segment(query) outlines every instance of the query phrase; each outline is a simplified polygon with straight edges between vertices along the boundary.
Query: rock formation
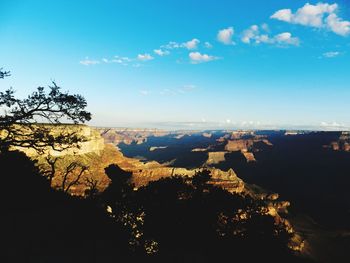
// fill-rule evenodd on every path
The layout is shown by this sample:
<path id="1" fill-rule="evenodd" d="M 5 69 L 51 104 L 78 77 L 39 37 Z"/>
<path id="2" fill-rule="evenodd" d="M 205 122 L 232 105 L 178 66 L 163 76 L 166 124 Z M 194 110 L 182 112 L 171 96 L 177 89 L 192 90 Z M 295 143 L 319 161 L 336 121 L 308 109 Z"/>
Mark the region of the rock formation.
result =
<path id="1" fill-rule="evenodd" d="M 181 176 L 192 177 L 197 173 L 204 169 L 209 170 L 211 177 L 210 183 L 223 188 L 232 193 L 236 193 L 251 197 L 256 200 L 264 201 L 266 204 L 266 210 L 261 213 L 272 216 L 276 224 L 280 224 L 293 236 L 288 247 L 296 251 L 301 251 L 303 248 L 303 240 L 295 232 L 288 220 L 287 220 L 280 215 L 286 213 L 290 202 L 284 202 L 278 201 L 278 195 L 267 191 L 256 186 L 244 183 L 231 168 L 227 172 L 214 168 L 201 168 L 195 169 L 177 168 L 161 164 L 155 161 L 147 162 L 143 162 L 137 159 L 125 157 L 115 145 L 120 142 L 129 143 L 133 142 L 138 143 L 143 142 L 149 136 L 161 136 L 168 133 L 156 130 L 154 135 L 150 130 L 132 130 L 122 131 L 114 129 L 112 130 L 103 130 L 101 138 L 101 131 L 85 126 L 78 125 L 68 127 L 89 139 L 82 144 L 80 148 L 71 149 L 61 152 L 52 151 L 48 149 L 45 154 L 39 156 L 27 149 L 21 149 L 33 159 L 37 159 L 39 165 L 45 165 L 45 157 L 50 155 L 57 158 L 57 172 L 52 181 L 52 187 L 59 188 L 62 183 L 62 175 L 69 164 L 73 162 L 78 162 L 88 166 L 88 170 L 84 173 L 79 182 L 71 187 L 69 193 L 73 195 L 85 196 L 91 189 L 91 183 L 94 183 L 95 190 L 101 192 L 105 190 L 110 183 L 110 179 L 106 175 L 104 169 L 111 164 L 115 164 L 125 171 L 132 173 L 132 182 L 135 186 L 135 190 L 140 187 L 164 177 L 168 177 L 176 175 Z M 249 161 L 255 160 L 253 153 L 248 150 L 252 150 L 253 144 L 258 141 L 262 141 L 267 144 L 269 143 L 262 138 L 254 139 L 232 139 L 232 134 L 223 140 L 228 140 L 224 151 L 208 152 L 208 159 L 207 164 L 214 164 L 225 160 L 225 154 L 230 151 L 241 151 Z M 59 132 L 62 127 L 58 127 L 55 132 Z M 163 147 L 157 147 L 149 150 L 156 150 Z M 241 136 L 241 134 L 235 134 L 234 136 Z"/>
<path id="2" fill-rule="evenodd" d="M 242 150 L 241 152 L 244 156 L 246 158 L 247 162 L 252 162 L 256 161 L 254 154 L 251 152 L 246 151 Z"/>
<path id="3" fill-rule="evenodd" d="M 225 148 L 225 150 L 233 152 L 232 151 L 250 150 L 254 143 L 254 141 L 250 139 L 248 140 L 239 139 L 237 140 L 229 140 L 226 145 Z"/>
<path id="4" fill-rule="evenodd" d="M 152 151 L 150 152 L 160 149 L 165 149 L 169 146 L 159 146 L 155 147 L 150 147 L 149 151 Z"/>
<path id="5" fill-rule="evenodd" d="M 146 142 L 148 137 L 153 136 L 157 137 L 159 136 L 163 136 L 169 134 L 169 132 L 167 131 L 156 129 L 141 129 L 121 128 L 96 128 L 101 134 L 101 135 L 105 140 L 106 143 L 111 143 L 115 145 L 119 145 L 117 144 L 122 143 L 128 144 L 135 143 L 140 144 Z"/>
<path id="6" fill-rule="evenodd" d="M 338 140 L 339 141 L 334 141 L 329 144 L 324 146 L 325 148 L 329 148 L 335 151 L 343 151 L 350 152 L 350 132 L 342 132 Z"/>
<path id="7" fill-rule="evenodd" d="M 250 134 L 250 136 L 253 136 L 253 138 L 245 139 L 239 138 L 241 139 L 233 139 L 232 141 L 232 137 L 237 138 L 243 134 L 241 133 L 237 134 L 232 135 L 230 140 L 227 140 L 226 147 L 225 145 L 225 150 L 229 152 L 239 151 L 243 154 L 247 161 L 248 162 L 252 162 L 256 161 L 253 151 L 254 152 L 258 150 L 254 148 L 254 144 L 261 142 L 265 144 L 265 145 L 272 146 L 272 144 L 263 136 L 259 136 Z"/>
<path id="8" fill-rule="evenodd" d="M 61 151 L 55 150 L 50 147 L 46 147 L 43 154 L 41 154 L 45 156 L 50 155 L 56 157 L 70 155 L 79 155 L 91 153 L 93 152 L 97 154 L 104 149 L 105 145 L 104 140 L 100 135 L 98 131 L 88 126 L 84 125 L 47 125 L 50 129 L 50 131 L 54 136 L 58 136 L 62 134 L 75 134 L 84 139 L 78 144 L 78 148 L 76 147 L 72 147 Z M 23 152 L 30 157 L 34 157 L 38 155 L 37 151 L 35 149 L 26 147 L 12 147 L 12 150 L 18 150 Z"/>
<path id="9" fill-rule="evenodd" d="M 228 152 L 224 151 L 220 151 L 218 152 L 208 152 L 208 158 L 206 162 L 206 164 L 210 165 L 215 164 L 217 164 L 223 161 L 225 161 L 225 154 Z"/>
<path id="10" fill-rule="evenodd" d="M 207 132 L 204 132 L 203 134 L 202 132 L 202 136 L 209 138 L 213 137 L 212 136 L 212 133 Z"/>
<path id="11" fill-rule="evenodd" d="M 208 148 L 196 148 L 191 150 L 193 152 L 204 152 L 208 150 Z"/>

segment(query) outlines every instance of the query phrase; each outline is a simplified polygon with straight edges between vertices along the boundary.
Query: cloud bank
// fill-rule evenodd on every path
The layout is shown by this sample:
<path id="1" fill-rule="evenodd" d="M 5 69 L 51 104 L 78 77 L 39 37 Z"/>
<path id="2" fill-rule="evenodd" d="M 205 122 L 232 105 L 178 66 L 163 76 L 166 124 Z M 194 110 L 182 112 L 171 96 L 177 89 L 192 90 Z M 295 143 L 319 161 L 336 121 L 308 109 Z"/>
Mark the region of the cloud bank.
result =
<path id="1" fill-rule="evenodd" d="M 248 44 L 253 43 L 258 44 L 263 43 L 267 44 L 288 45 L 292 45 L 297 46 L 301 43 L 300 42 L 299 38 L 295 37 L 294 38 L 290 32 L 284 32 L 276 35 L 272 37 L 265 33 L 261 33 L 259 26 L 255 25 L 252 25 L 251 27 L 244 31 L 243 32 L 241 39 L 242 42 Z M 266 31 L 266 24 L 262 26 L 263 31 Z"/>
<path id="2" fill-rule="evenodd" d="M 338 4 L 319 3 L 314 5 L 307 3 L 302 7 L 298 9 L 294 14 L 291 9 L 283 9 L 279 10 L 273 14 L 270 18 L 289 23 L 293 24 L 297 24 L 317 28 L 321 28 L 329 30 L 341 36 L 348 36 L 350 33 L 350 22 L 346 21 L 339 17 L 337 13 L 339 9 Z"/>

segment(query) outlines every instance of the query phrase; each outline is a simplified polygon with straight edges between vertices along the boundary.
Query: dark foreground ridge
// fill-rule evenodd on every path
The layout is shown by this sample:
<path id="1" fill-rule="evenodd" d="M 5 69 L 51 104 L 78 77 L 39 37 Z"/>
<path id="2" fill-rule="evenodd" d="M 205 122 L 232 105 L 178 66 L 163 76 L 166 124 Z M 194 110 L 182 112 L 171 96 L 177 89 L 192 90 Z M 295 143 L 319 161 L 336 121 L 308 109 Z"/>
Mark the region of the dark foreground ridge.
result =
<path id="1" fill-rule="evenodd" d="M 160 261 L 177 262 L 209 262 L 231 258 L 252 262 L 258 260 L 273 262 L 299 262 L 301 259 L 294 256 L 287 246 L 290 236 L 288 232 L 276 225 L 272 217 L 263 213 L 265 205 L 247 197 L 233 194 L 207 183 L 210 178 L 209 174 L 204 172 L 190 179 L 179 177 L 161 179 L 135 191 L 129 182 L 131 174 L 114 165 L 105 169 L 112 182 L 109 187 L 101 194 L 84 199 L 68 195 L 61 191 L 56 191 L 49 187 L 48 181 L 41 175 L 35 164 L 22 153 L 16 152 L 9 152 L 0 156 L 0 164 L 2 168 L 3 185 L 8 185 L 1 192 L 1 200 L 5 200 L 1 220 L 1 228 L 4 253 L 2 262 L 115 262 L 122 259 L 131 262 L 138 260 L 154 262 Z"/>

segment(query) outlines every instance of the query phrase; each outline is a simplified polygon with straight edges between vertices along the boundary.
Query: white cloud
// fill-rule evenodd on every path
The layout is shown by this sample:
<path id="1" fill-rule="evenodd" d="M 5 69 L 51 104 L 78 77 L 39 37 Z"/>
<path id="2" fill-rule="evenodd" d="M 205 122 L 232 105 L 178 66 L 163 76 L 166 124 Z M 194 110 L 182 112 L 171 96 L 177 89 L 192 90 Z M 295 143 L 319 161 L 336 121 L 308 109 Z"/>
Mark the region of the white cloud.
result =
<path id="1" fill-rule="evenodd" d="M 124 56 L 125 57 L 115 56 L 115 58 L 118 58 L 122 60 L 123 61 L 127 62 L 131 62 L 133 60 L 129 58 Z"/>
<path id="2" fill-rule="evenodd" d="M 130 64 L 128 63 L 134 60 L 127 57 L 123 56 L 125 57 L 117 56 L 118 55 L 114 56 L 114 58 L 110 60 L 106 59 L 102 60 L 106 63 L 116 63 L 122 65 L 127 66 Z"/>
<path id="3" fill-rule="evenodd" d="M 302 7 L 298 9 L 294 14 L 291 9 L 283 9 L 279 10 L 273 14 L 270 18 L 290 23 L 319 28 L 325 28 L 332 31 L 337 34 L 342 36 L 346 36 L 350 34 L 350 21 L 345 21 L 337 15 L 338 8 L 338 4 L 319 3 L 314 5 L 307 3 Z"/>
<path id="4" fill-rule="evenodd" d="M 250 28 L 244 31 L 242 36 L 241 38 L 242 42 L 247 43 L 247 44 L 251 43 L 251 40 L 255 40 L 256 41 L 259 35 L 259 29 L 257 25 L 252 25 Z"/>
<path id="5" fill-rule="evenodd" d="M 204 46 L 209 49 L 213 47 L 211 43 L 210 42 L 206 42 L 205 41 Z"/>
<path id="6" fill-rule="evenodd" d="M 336 57 L 340 55 L 340 52 L 336 51 L 328 51 L 330 52 L 326 52 L 322 54 L 323 57 L 328 58 L 332 58 Z"/>
<path id="7" fill-rule="evenodd" d="M 154 51 L 154 53 L 160 56 L 163 56 L 168 55 L 171 53 L 167 50 L 157 49 L 152 50 Z"/>
<path id="8" fill-rule="evenodd" d="M 233 34 L 234 36 L 234 31 L 233 27 L 228 27 L 228 28 L 220 30 L 219 31 L 217 35 L 217 39 L 218 41 L 223 43 L 227 45 L 231 45 L 235 44 L 232 40 Z"/>
<path id="9" fill-rule="evenodd" d="M 170 41 L 168 44 L 160 46 L 162 47 L 160 48 L 169 49 L 174 49 L 182 47 L 180 46 L 182 45 L 178 43 L 173 41 Z"/>
<path id="10" fill-rule="evenodd" d="M 350 128 L 348 127 L 343 123 L 339 123 L 335 121 L 331 122 L 326 122 L 324 121 L 320 123 L 320 126 L 322 130 L 335 130 L 339 131 L 343 130 L 347 130 Z"/>
<path id="11" fill-rule="evenodd" d="M 107 63 L 115 63 L 124 65 L 128 65 L 124 60 L 120 59 L 111 59 L 113 60 L 109 60 L 111 61 Z"/>
<path id="12" fill-rule="evenodd" d="M 333 13 L 327 17 L 326 22 L 329 28 L 335 33 L 342 36 L 346 36 L 350 34 L 350 22 L 348 21 L 344 21 L 335 14 Z"/>
<path id="13" fill-rule="evenodd" d="M 262 35 L 258 35 L 255 40 L 257 44 L 264 43 L 273 43 L 273 39 L 272 41 L 269 36 L 266 34 L 260 34 Z"/>
<path id="14" fill-rule="evenodd" d="M 200 52 L 192 52 L 188 54 L 192 64 L 196 64 L 216 60 L 219 58 L 217 57 L 205 54 L 201 54 Z"/>
<path id="15" fill-rule="evenodd" d="M 160 47 L 161 49 L 165 49 L 169 50 L 181 48 L 186 48 L 190 50 L 195 49 L 197 48 L 200 41 L 199 39 L 193 38 L 193 39 L 186 42 L 180 43 L 172 41 L 171 41 L 167 44 Z"/>
<path id="16" fill-rule="evenodd" d="M 328 123 L 323 121 L 322 123 L 321 121 L 321 126 L 337 127 L 342 126 L 346 126 L 342 123 L 338 123 L 334 121 L 335 122 Z"/>
<path id="17" fill-rule="evenodd" d="M 102 57 L 102 62 L 107 63 L 115 63 L 123 65 L 128 65 L 128 62 L 130 62 L 133 60 L 127 57 L 125 57 L 113 56 L 115 57 L 111 59 L 103 58 Z"/>
<path id="18" fill-rule="evenodd" d="M 80 61 L 79 63 L 86 66 L 99 64 L 101 62 L 97 60 L 90 60 L 87 56 L 85 59 Z"/>
<path id="19" fill-rule="evenodd" d="M 325 14 L 330 14 L 334 12 L 338 8 L 337 4 L 330 5 L 326 3 L 319 3 L 314 5 L 307 3 L 301 8 L 300 8 L 293 14 L 291 9 L 284 9 L 277 11 L 270 17 L 279 20 L 296 24 L 307 25 L 305 26 L 321 27 L 323 24 L 323 18 Z"/>
<path id="20" fill-rule="evenodd" d="M 251 27 L 244 31 L 243 32 L 241 39 L 242 42 L 248 44 L 252 43 L 252 42 L 256 44 L 264 43 L 268 44 L 287 45 L 299 45 L 300 41 L 297 37 L 293 37 L 291 33 L 287 32 L 281 33 L 271 37 L 269 35 L 260 33 L 259 26 L 255 25 L 252 25 Z"/>
<path id="21" fill-rule="evenodd" d="M 131 58 L 124 56 L 119 56 L 117 55 L 109 59 L 110 58 L 103 58 L 99 60 L 91 60 L 87 57 L 83 60 L 79 62 L 80 64 L 85 65 L 87 66 L 92 65 L 103 63 L 109 64 L 114 63 L 119 64 L 125 66 L 129 66 L 138 67 L 142 65 L 137 63 L 131 64 L 137 60 L 145 61 L 149 60 L 154 59 L 153 57 L 148 54 L 140 54 L 136 57 L 138 58 Z"/>
<path id="22" fill-rule="evenodd" d="M 147 61 L 152 60 L 155 58 L 150 55 L 151 54 L 146 53 L 144 54 L 138 54 L 137 59 L 141 61 Z"/>
<path id="23" fill-rule="evenodd" d="M 201 41 L 195 38 L 182 44 L 182 46 L 186 48 L 191 50 L 192 49 L 196 49 L 198 45 L 200 42 Z"/>
<path id="24" fill-rule="evenodd" d="M 279 34 L 274 37 L 274 42 L 278 43 L 279 44 L 295 45 L 298 46 L 300 42 L 298 38 L 296 37 L 292 37 L 292 34 L 289 32 L 284 32 Z"/>
<path id="25" fill-rule="evenodd" d="M 271 16 L 270 17 L 270 18 L 280 20 L 280 21 L 291 22 L 293 14 L 292 13 L 291 9 L 281 9 L 276 12 Z"/>

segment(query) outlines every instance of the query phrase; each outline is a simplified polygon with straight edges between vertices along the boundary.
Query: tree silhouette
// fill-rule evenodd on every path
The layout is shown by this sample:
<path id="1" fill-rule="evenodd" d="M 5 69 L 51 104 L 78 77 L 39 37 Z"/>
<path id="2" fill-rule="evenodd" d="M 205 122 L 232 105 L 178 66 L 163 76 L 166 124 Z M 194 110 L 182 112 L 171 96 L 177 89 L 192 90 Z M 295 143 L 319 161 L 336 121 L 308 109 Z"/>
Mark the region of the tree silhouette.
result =
<path id="1" fill-rule="evenodd" d="M 0 79 L 4 79 L 2 78 L 10 76 L 10 72 L 8 71 L 3 71 L 3 68 L 0 68 Z"/>
<path id="2" fill-rule="evenodd" d="M 97 188 L 99 181 L 95 179 L 91 178 L 85 178 L 85 184 L 88 188 L 85 191 L 85 196 L 87 196 L 89 198 L 94 198 L 98 193 L 98 188 Z"/>
<path id="3" fill-rule="evenodd" d="M 131 177 L 132 173 L 122 170 L 117 164 L 112 164 L 105 168 L 106 175 L 110 178 L 111 182 L 107 189 L 103 192 L 103 199 L 107 201 L 112 207 L 125 207 L 127 204 L 129 195 L 133 190 L 133 186 L 131 183 Z"/>
<path id="4" fill-rule="evenodd" d="M 36 91 L 24 99 L 19 99 L 14 96 L 15 92 L 12 88 L 0 93 L 0 107 L 2 110 L 0 117 L 0 143 L 2 151 L 14 146 L 33 148 L 42 153 L 48 147 L 61 151 L 70 147 L 77 146 L 79 142 L 83 141 L 86 139 L 76 131 L 72 131 L 67 127 L 61 127 L 60 131 L 53 134 L 51 125 L 43 125 L 42 123 L 54 125 L 59 124 L 63 121 L 75 124 L 82 123 L 91 119 L 91 114 L 85 110 L 87 105 L 86 101 L 81 95 L 71 94 L 67 92 L 62 92 L 60 87 L 53 81 L 47 94 L 44 87 L 38 87 Z M 7 72 L 1 71 L 0 77 L 3 78 L 10 74 Z"/>
<path id="5" fill-rule="evenodd" d="M 205 186 L 210 180 L 211 178 L 210 171 L 206 170 L 200 172 L 196 172 L 196 173 L 192 179 L 192 184 L 197 188 L 201 188 Z"/>
<path id="6" fill-rule="evenodd" d="M 24 153 L 16 151 L 12 151 L 5 153 L 0 153 L 1 181 L 1 185 L 2 185 L 0 193 L 1 200 L 5 200 L 4 205 L 10 208 L 15 209 L 34 207 L 45 202 L 50 191 L 49 183 L 40 173 L 34 162 L 27 157 Z"/>
<path id="7" fill-rule="evenodd" d="M 39 165 L 39 169 L 40 169 L 42 175 L 48 179 L 50 187 L 52 187 L 52 181 L 56 174 L 56 164 L 59 159 L 58 157 L 54 157 L 49 154 L 49 155 L 45 157 L 45 161 L 46 161 L 45 165 L 43 164 Z"/>
<path id="8" fill-rule="evenodd" d="M 108 215 L 98 198 L 83 199 L 78 197 L 67 195 L 67 191 L 82 180 L 82 174 L 86 168 L 76 163 L 69 166 L 66 171 L 65 181 L 62 185 L 63 191 L 56 191 L 49 186 L 56 172 L 55 167 L 57 158 L 47 157 L 48 166 L 52 168 L 43 173 L 33 160 L 29 159 L 23 152 L 12 150 L 10 146 L 32 147 L 40 152 L 46 147 L 50 147 L 60 150 L 74 146 L 81 141 L 81 137 L 69 131 L 58 134 L 51 134 L 52 126 L 39 124 L 40 120 L 45 120 L 49 123 L 58 124 L 65 120 L 70 120 L 74 123 L 84 122 L 90 119 L 90 113 L 85 111 L 86 101 L 81 96 L 64 93 L 55 84 L 47 94 L 42 87 L 23 100 L 15 98 L 13 90 L 9 90 L 0 93 L 0 144 L 0 170 L 1 177 L 0 200 L 2 200 L 0 221 L 1 243 L 3 244 L 0 255 L 0 262 L 110 262 L 111 257 L 115 262 L 129 255 L 128 243 L 129 233 L 124 227 Z M 91 194 L 95 194 L 97 182 L 89 180 Z M 0 79 L 10 74 L 1 70 Z"/>
<path id="9" fill-rule="evenodd" d="M 141 258 L 153 262 L 163 261 L 172 262 L 211 262 L 223 260 L 229 258 L 249 262 L 270 260 L 268 262 L 300 262 L 292 254 L 288 247 L 288 242 L 291 236 L 283 225 L 276 223 L 274 218 L 267 214 L 268 209 L 267 204 L 243 195 L 231 193 L 210 183 L 210 173 L 205 170 L 197 173 L 193 178 L 176 176 L 160 179 L 140 188 L 136 191 L 127 191 L 123 190 L 128 183 L 128 174 L 117 166 L 112 166 L 105 170 L 114 179 L 108 189 L 109 198 L 104 200 L 111 207 L 110 212 L 115 221 L 121 223 L 130 232 L 129 241 L 130 249 Z M 126 193 L 121 199 L 121 193 Z M 117 186 L 113 186 L 115 182 Z"/>
<path id="10" fill-rule="evenodd" d="M 71 187 L 79 184 L 80 182 L 81 177 L 84 173 L 84 172 L 88 170 L 88 167 L 78 162 L 71 162 L 66 168 L 64 172 L 60 190 L 68 194 Z"/>

